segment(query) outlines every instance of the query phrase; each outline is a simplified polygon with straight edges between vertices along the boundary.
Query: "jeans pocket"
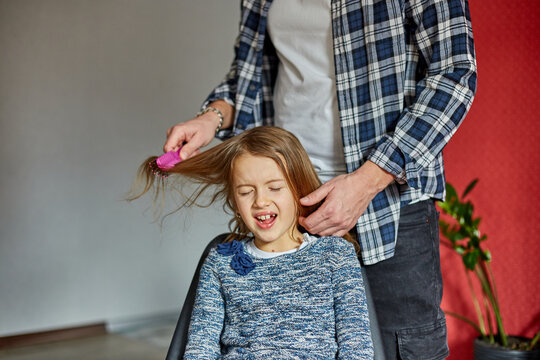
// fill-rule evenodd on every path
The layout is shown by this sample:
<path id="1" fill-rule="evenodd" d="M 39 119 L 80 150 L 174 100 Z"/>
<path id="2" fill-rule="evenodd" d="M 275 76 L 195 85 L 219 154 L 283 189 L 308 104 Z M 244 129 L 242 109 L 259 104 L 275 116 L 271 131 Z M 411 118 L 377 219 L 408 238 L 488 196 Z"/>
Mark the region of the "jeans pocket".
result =
<path id="1" fill-rule="evenodd" d="M 439 320 L 434 324 L 428 326 L 399 330 L 397 333 L 400 358 L 404 360 L 437 360 L 446 358 L 449 353 L 447 342 L 447 332 L 445 318 Z"/>
<path id="2" fill-rule="evenodd" d="M 414 256 L 431 253 L 433 248 L 432 227 L 432 223 L 436 220 L 433 215 L 434 211 L 431 212 L 432 200 L 425 201 L 406 206 L 401 209 L 398 231 L 398 235 L 395 252 L 404 255 L 409 255 Z"/>

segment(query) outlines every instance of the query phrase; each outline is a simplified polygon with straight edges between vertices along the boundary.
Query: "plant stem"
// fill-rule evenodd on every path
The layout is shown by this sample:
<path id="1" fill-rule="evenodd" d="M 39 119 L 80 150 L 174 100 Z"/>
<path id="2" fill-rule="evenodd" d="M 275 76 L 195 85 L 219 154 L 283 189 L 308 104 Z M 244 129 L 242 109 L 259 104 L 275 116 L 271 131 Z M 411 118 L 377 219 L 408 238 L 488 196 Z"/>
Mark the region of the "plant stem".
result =
<path id="1" fill-rule="evenodd" d="M 476 326 L 483 337 L 486 337 L 486 331 L 484 319 L 476 294 L 469 274 L 469 270 L 466 269 L 466 275 L 472 298 L 473 298 L 473 302 L 478 319 L 478 326 Z"/>
<path id="2" fill-rule="evenodd" d="M 508 346 L 508 342 L 506 334 L 503 326 L 502 319 L 499 308 L 498 303 L 494 297 L 490 285 L 491 285 L 489 281 L 485 272 L 485 267 L 480 266 L 475 269 L 477 275 L 480 281 L 484 293 L 488 298 L 489 300 L 496 319 L 498 331 L 501 343 L 504 347 Z"/>
<path id="3" fill-rule="evenodd" d="M 489 261 L 484 261 L 484 263 L 485 265 L 492 283 L 494 296 L 498 304 L 498 292 L 497 288 L 490 263 Z"/>
<path id="4" fill-rule="evenodd" d="M 538 341 L 539 341 L 540 337 L 540 330 L 534 337 L 531 341 L 528 347 L 528 349 L 529 351 L 533 349 Z"/>
<path id="5" fill-rule="evenodd" d="M 485 307 L 486 309 L 486 317 L 488 325 L 489 333 L 489 339 L 491 344 L 493 344 L 495 342 L 494 335 L 490 313 L 489 304 L 488 300 L 485 295 L 483 298 Z"/>
<path id="6" fill-rule="evenodd" d="M 479 327 L 475 322 L 468 318 L 462 315 L 449 311 L 445 311 L 445 314 L 452 316 L 467 323 L 480 333 L 482 333 L 481 329 Z"/>

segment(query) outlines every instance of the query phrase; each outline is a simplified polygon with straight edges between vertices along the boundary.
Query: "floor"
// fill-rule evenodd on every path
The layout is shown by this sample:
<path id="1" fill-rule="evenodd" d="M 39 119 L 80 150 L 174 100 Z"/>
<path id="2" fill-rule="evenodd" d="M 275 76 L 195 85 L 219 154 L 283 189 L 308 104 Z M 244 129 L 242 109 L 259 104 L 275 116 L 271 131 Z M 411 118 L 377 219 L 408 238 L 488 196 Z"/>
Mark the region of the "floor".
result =
<path id="1" fill-rule="evenodd" d="M 5 360 L 128 360 L 161 360 L 165 359 L 167 351 L 176 323 L 176 318 L 122 330 L 121 332 L 72 340 L 14 348 L 6 350 L 0 350 L 0 359 Z"/>

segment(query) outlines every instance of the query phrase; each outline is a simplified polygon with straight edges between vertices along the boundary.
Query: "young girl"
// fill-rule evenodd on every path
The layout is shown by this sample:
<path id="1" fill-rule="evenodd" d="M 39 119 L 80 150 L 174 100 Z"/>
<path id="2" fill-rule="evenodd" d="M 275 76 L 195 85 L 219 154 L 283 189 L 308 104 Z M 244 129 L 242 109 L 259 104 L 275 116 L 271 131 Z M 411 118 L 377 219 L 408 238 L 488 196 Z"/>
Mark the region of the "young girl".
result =
<path id="1" fill-rule="evenodd" d="M 321 185 L 305 151 L 294 135 L 282 129 L 273 127 L 258 127 L 246 131 L 196 156 L 172 166 L 175 160 L 151 157 L 140 168 L 140 175 L 144 181 L 144 188 L 136 198 L 153 188 L 156 195 L 168 185 L 164 175 L 181 174 L 202 185 L 189 201 L 195 201 L 204 191 L 211 190 L 214 194 L 212 201 L 223 198 L 226 207 L 236 215 L 231 221 L 232 232 L 226 242 L 211 250 L 202 268 L 189 330 L 189 337 L 184 359 L 373 359 L 373 353 L 365 295 L 359 262 L 352 242 L 338 237 L 317 237 L 307 233 L 298 225 L 298 216 L 305 216 L 315 209 L 300 206 L 299 200 Z"/>

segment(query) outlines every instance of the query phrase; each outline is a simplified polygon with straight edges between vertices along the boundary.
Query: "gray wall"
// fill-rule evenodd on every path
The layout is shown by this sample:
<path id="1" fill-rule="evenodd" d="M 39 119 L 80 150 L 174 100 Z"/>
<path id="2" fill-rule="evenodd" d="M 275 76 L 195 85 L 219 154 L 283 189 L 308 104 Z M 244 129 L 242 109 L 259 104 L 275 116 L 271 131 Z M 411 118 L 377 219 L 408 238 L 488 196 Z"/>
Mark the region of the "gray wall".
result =
<path id="1" fill-rule="evenodd" d="M 238 0 L 0 0 L 0 144 L 1 152 L 0 193 L 0 336 L 103 321 L 115 321 L 179 310 L 203 245 L 213 236 L 226 230 L 227 219 L 218 206 L 211 209 L 198 209 L 170 217 L 162 230 L 153 222 L 148 200 L 132 203 L 123 202 L 122 197 L 129 188 L 139 164 L 147 156 L 160 153 L 166 129 L 179 120 L 186 120 L 196 112 L 205 96 L 223 77 L 232 58 L 232 47 L 238 23 Z"/>

